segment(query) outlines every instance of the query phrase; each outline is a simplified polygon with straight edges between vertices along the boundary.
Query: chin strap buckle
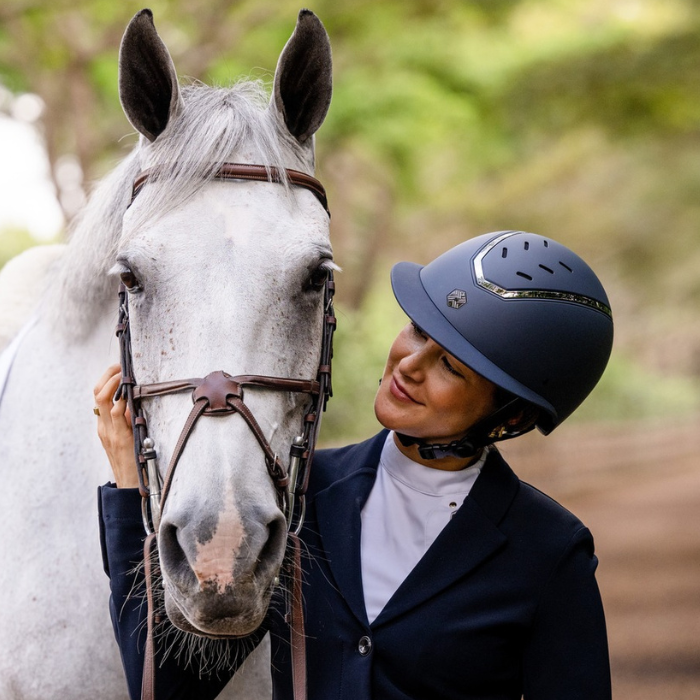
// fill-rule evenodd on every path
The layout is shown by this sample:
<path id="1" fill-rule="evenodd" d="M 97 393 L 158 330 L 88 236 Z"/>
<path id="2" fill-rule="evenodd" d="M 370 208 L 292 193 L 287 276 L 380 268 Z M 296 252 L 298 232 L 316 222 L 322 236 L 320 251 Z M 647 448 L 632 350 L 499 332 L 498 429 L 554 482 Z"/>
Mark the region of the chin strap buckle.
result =
<path id="1" fill-rule="evenodd" d="M 406 447 L 413 445 L 417 445 L 420 457 L 427 460 L 441 459 L 447 457 L 455 457 L 463 459 L 469 458 L 475 456 L 483 446 L 472 436 L 465 436 L 461 440 L 457 440 L 447 444 L 430 444 L 421 439 L 410 436 L 397 432 L 396 434 L 400 442 Z"/>
<path id="2" fill-rule="evenodd" d="M 439 458 L 435 453 L 435 446 L 431 445 L 419 445 L 418 449 L 420 457 L 425 460 L 431 460 Z"/>
<path id="3" fill-rule="evenodd" d="M 418 443 L 418 450 L 421 458 L 426 460 L 441 459 L 447 457 L 467 458 L 472 457 L 477 454 L 480 449 L 467 439 L 460 440 L 447 444 L 424 444 Z"/>

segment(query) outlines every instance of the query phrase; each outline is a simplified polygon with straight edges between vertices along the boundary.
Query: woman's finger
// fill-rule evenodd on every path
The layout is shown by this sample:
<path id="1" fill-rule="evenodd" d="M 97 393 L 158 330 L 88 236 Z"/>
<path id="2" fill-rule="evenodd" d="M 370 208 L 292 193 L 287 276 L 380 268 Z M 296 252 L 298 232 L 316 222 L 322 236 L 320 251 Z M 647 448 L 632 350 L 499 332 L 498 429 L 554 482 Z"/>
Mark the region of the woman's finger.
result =
<path id="1" fill-rule="evenodd" d="M 118 434 L 127 433 L 130 435 L 132 434 L 131 418 L 128 409 L 126 400 L 122 398 L 112 404 L 110 415 L 114 431 Z"/>
<path id="2" fill-rule="evenodd" d="M 100 378 L 95 386 L 94 391 L 94 395 L 96 399 L 102 392 L 106 383 L 116 375 L 121 377 L 121 367 L 117 364 L 109 366 L 102 376 Z"/>
<path id="3" fill-rule="evenodd" d="M 122 487 L 133 487 L 138 486 L 138 479 L 134 456 L 134 444 L 130 416 L 124 398 L 114 402 L 113 397 L 121 381 L 121 370 L 119 365 L 112 365 L 102 376 L 95 386 L 94 393 L 96 405 L 99 412 L 97 421 L 98 435 L 110 462 L 117 486 Z"/>
<path id="4" fill-rule="evenodd" d="M 119 366 L 115 365 L 110 367 L 100 379 L 94 389 L 94 396 L 96 408 L 98 409 L 97 414 L 102 418 L 108 418 L 112 407 L 112 400 L 121 380 L 121 371 Z"/>

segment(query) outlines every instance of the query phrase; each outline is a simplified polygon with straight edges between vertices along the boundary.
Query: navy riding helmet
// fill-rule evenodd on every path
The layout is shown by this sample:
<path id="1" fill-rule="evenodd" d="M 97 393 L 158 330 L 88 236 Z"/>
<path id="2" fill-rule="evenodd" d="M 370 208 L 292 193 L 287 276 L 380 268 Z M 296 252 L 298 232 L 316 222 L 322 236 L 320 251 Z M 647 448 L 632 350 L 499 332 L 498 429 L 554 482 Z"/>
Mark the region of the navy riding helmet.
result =
<path id="1" fill-rule="evenodd" d="M 609 360 L 613 336 L 613 323 L 607 295 L 596 275 L 583 260 L 563 245 L 539 235 L 518 231 L 501 231 L 480 236 L 456 246 L 425 266 L 406 262 L 395 264 L 391 276 L 394 295 L 406 314 L 429 336 L 457 359 L 502 389 L 540 409 L 536 426 L 547 435 L 573 412 L 597 384 Z"/>

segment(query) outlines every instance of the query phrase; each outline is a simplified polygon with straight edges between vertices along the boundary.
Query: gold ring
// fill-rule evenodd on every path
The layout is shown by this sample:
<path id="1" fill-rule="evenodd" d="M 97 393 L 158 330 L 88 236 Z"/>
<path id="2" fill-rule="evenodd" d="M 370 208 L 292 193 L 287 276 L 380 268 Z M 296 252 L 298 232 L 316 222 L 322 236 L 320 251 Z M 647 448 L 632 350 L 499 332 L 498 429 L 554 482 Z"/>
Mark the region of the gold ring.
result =
<path id="1" fill-rule="evenodd" d="M 99 418 L 100 414 L 100 411 L 98 407 L 94 407 L 93 410 L 94 415 L 98 416 Z"/>

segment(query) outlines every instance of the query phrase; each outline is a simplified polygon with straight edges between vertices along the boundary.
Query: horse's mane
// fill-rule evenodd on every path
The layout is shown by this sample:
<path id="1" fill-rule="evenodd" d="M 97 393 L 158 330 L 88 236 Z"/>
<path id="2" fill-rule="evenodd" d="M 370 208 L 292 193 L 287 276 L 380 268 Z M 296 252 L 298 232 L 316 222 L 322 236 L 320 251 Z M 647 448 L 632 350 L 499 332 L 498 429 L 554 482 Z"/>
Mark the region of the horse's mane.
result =
<path id="1" fill-rule="evenodd" d="M 228 88 L 214 88 L 199 84 L 182 87 L 184 108 L 155 142 L 139 145 L 108 175 L 95 188 L 85 206 L 70 227 L 68 248 L 61 268 L 46 300 L 46 311 L 57 326 L 76 339 L 87 335 L 109 302 L 116 303 L 116 283 L 107 273 L 115 261 L 115 255 L 122 236 L 122 219 L 131 199 L 132 185 L 142 166 L 142 157 L 149 163 L 167 164 L 167 187 L 146 187 L 139 196 L 138 224 L 163 215 L 196 193 L 222 164 L 243 146 L 262 166 L 283 164 L 299 170 L 309 166 L 298 143 L 283 129 L 267 109 L 269 93 L 259 81 L 245 81 Z"/>

